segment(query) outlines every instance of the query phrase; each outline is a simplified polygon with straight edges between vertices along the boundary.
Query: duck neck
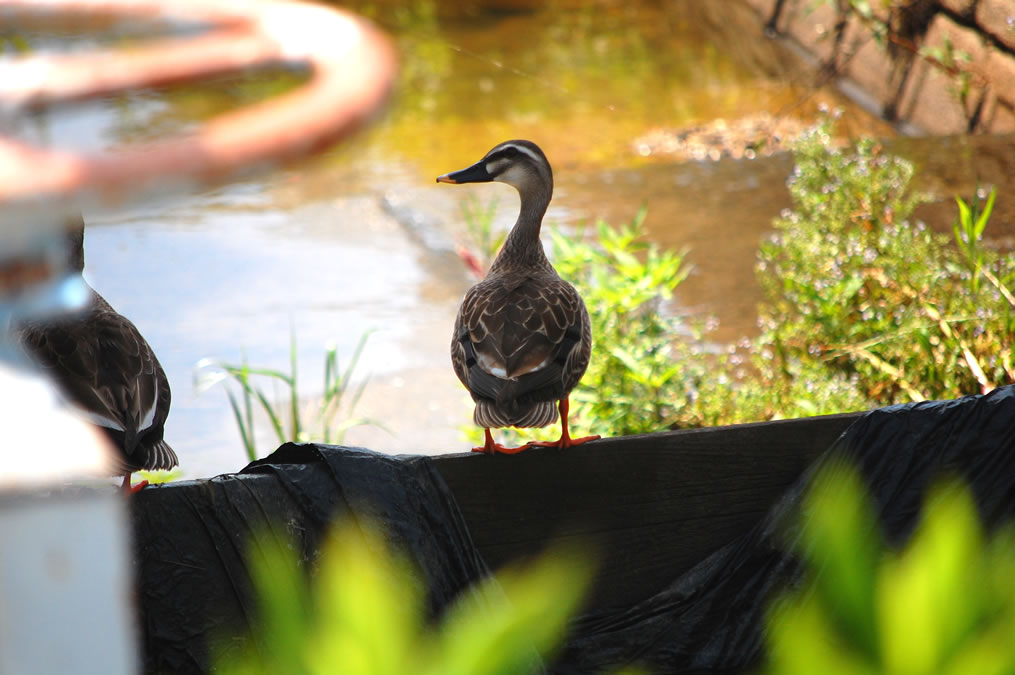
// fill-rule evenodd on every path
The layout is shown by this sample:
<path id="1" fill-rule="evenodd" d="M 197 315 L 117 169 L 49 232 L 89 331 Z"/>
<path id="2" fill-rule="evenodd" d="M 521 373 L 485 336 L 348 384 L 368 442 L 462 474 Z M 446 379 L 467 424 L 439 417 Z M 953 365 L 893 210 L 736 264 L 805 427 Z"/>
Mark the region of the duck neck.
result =
<path id="1" fill-rule="evenodd" d="M 491 272 L 509 263 L 515 265 L 520 264 L 530 267 L 550 266 L 546 257 L 540 239 L 541 223 L 549 204 L 553 187 L 547 188 L 541 186 L 537 189 L 519 190 L 521 204 L 519 216 L 507 237 L 501 250 L 491 267 Z"/>

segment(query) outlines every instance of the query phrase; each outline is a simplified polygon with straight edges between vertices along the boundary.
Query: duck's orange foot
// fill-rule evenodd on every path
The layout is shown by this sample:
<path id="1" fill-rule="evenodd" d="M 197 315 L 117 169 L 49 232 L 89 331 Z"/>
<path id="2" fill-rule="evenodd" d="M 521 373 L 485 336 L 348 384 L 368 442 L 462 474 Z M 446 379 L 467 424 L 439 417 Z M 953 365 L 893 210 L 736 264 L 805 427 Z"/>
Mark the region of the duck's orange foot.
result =
<path id="1" fill-rule="evenodd" d="M 472 448 L 472 452 L 481 452 L 487 454 L 509 454 L 507 455 L 517 454 L 528 449 L 532 444 L 527 444 L 515 447 L 506 447 L 496 443 L 491 446 L 478 446 Z"/>
<path id="2" fill-rule="evenodd" d="M 121 488 L 126 495 L 134 494 L 140 491 L 145 487 L 149 485 L 149 481 L 145 479 L 134 485 L 131 485 L 130 473 L 125 475 Z"/>
<path id="3" fill-rule="evenodd" d="M 493 437 L 489 429 L 485 429 L 486 433 L 486 444 L 482 446 L 477 446 L 471 450 L 475 453 L 484 453 L 487 455 L 493 455 L 498 453 L 501 455 L 517 455 L 524 450 L 528 450 L 530 444 L 526 444 L 517 448 L 506 448 L 498 443 L 493 443 Z"/>
<path id="4" fill-rule="evenodd" d="M 569 407 L 569 398 L 566 396 L 559 400 L 558 409 L 561 422 L 561 437 L 556 441 L 547 442 L 543 441 L 534 441 L 529 443 L 530 446 L 547 447 L 557 448 L 562 450 L 571 447 L 600 439 L 600 435 L 593 435 L 575 439 L 570 437 L 568 421 Z"/>
<path id="5" fill-rule="evenodd" d="M 529 448 L 531 443 L 516 447 L 506 447 L 494 442 L 490 429 L 485 429 L 485 446 L 472 447 L 472 452 L 481 452 L 487 454 L 509 454 L 507 455 L 517 454 Z"/>
<path id="6" fill-rule="evenodd" d="M 549 447 L 563 449 L 583 444 L 587 442 L 600 439 L 601 435 L 592 435 L 585 437 L 577 438 L 563 437 L 555 441 L 533 441 L 529 443 L 530 446 Z"/>
<path id="7" fill-rule="evenodd" d="M 143 480 L 138 483 L 131 486 L 128 489 L 129 494 L 135 494 L 143 489 L 149 485 L 149 480 Z"/>

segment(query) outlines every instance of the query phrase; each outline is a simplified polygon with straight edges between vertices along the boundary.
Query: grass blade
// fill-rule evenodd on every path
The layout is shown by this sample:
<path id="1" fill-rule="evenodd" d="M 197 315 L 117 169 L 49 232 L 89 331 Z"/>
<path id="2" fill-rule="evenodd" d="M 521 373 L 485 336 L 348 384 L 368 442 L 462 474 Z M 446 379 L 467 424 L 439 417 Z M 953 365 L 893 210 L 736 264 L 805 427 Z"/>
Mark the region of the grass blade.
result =
<path id="1" fill-rule="evenodd" d="M 236 398 L 232 391 L 227 390 L 227 394 L 241 438 L 250 461 L 255 461 L 257 458 L 256 448 L 252 434 L 252 429 L 245 424 Z"/>
<path id="2" fill-rule="evenodd" d="M 289 387 L 290 389 L 290 399 L 291 429 L 293 439 L 298 439 L 301 435 L 302 431 L 299 407 L 298 382 L 298 353 L 297 342 L 294 328 L 290 325 L 290 364 L 291 378 Z"/>

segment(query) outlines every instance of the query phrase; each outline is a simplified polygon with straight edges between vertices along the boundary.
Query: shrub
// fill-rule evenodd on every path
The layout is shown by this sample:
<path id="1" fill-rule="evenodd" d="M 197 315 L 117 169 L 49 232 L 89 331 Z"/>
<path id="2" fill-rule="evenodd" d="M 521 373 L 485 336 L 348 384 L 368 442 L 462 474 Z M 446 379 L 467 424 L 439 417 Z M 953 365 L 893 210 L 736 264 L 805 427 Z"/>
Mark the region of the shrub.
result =
<path id="1" fill-rule="evenodd" d="M 567 237 L 558 228 L 552 231 L 554 265 L 562 277 L 574 283 L 584 298 L 591 317 L 594 356 L 585 375 L 572 394 L 573 407 L 584 431 L 604 435 L 625 435 L 702 425 L 696 402 L 698 384 L 709 375 L 700 344 L 705 326 L 689 324 L 663 307 L 692 269 L 684 263 L 685 254 L 664 250 L 643 240 L 643 224 L 646 212 L 643 207 L 629 224 L 614 228 L 601 221 L 596 224 L 597 239 L 592 244 L 582 236 Z"/>
<path id="2" fill-rule="evenodd" d="M 911 190 L 912 164 L 887 154 L 875 140 L 863 140 L 843 150 L 831 147 L 827 123 L 807 135 L 796 150 L 796 166 L 789 182 L 793 206 L 775 221 L 776 235 L 762 245 L 757 270 L 766 296 L 759 318 L 763 332 L 756 348 L 755 367 L 774 393 L 793 389 L 788 382 L 811 371 L 815 376 L 813 394 L 819 398 L 835 388 L 852 387 L 860 398 L 875 406 L 929 398 L 948 398 L 987 390 L 1015 380 L 1015 304 L 1007 287 L 1015 274 L 1013 259 L 978 245 L 990 211 L 965 208 L 956 227 L 957 246 L 909 218 L 922 197 Z M 774 410 L 788 409 L 786 397 L 771 402 Z"/>

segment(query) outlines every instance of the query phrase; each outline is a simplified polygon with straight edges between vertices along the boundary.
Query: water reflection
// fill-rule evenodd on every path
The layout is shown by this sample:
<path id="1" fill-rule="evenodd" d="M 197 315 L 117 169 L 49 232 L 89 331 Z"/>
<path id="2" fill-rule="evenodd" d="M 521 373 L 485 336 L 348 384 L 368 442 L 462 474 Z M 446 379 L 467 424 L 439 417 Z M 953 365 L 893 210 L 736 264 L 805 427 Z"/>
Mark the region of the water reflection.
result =
<path id="1" fill-rule="evenodd" d="M 173 384 L 174 401 L 166 432 L 189 478 L 238 469 L 246 462 L 224 392 L 195 393 L 192 368 L 203 357 L 286 368 L 291 325 L 298 337 L 304 394 L 320 392 L 324 346 L 333 341 L 347 358 L 365 330 L 373 330 L 360 370 L 374 374 L 359 412 L 385 421 L 393 434 L 358 427 L 346 440 L 390 452 L 443 452 L 464 450 L 456 428 L 469 422 L 466 394 L 451 372 L 446 345 L 456 306 L 469 281 L 450 250 L 462 233 L 458 192 L 436 189 L 434 176 L 466 165 L 502 139 L 530 137 L 544 147 L 554 166 L 558 192 L 546 219 L 569 225 L 603 216 L 614 223 L 626 220 L 645 202 L 651 236 L 667 246 L 689 247 L 696 272 L 679 291 L 682 307 L 720 316 L 718 339 L 733 339 L 752 330 L 758 293 L 753 268 L 757 244 L 787 200 L 784 184 L 790 165 L 786 155 L 756 160 L 674 164 L 665 158 L 639 157 L 631 141 L 651 128 L 672 128 L 762 111 L 811 117 L 820 103 L 843 107 L 846 132 L 888 134 L 890 130 L 833 91 L 806 88 L 807 71 L 785 48 L 762 37 L 760 25 L 741 3 L 704 0 L 662 2 L 577 4 L 523 12 L 491 12 L 469 5 L 375 3 L 362 8 L 394 32 L 402 50 L 402 81 L 392 109 L 369 132 L 321 158 L 253 181 L 130 214 L 88 214 L 87 273 L 95 288 L 136 323 L 158 354 Z M 301 74 L 261 75 L 220 79 L 202 87 L 166 89 L 93 104 L 83 116 L 55 110 L 42 118 L 43 137 L 59 144 L 98 147 L 186 129 L 227 107 L 276 92 L 298 81 Z M 517 212 L 517 197 L 509 187 L 485 184 L 471 191 L 484 200 L 499 197 L 497 223 L 507 228 Z M 261 448 L 274 446 L 263 434 Z"/>

